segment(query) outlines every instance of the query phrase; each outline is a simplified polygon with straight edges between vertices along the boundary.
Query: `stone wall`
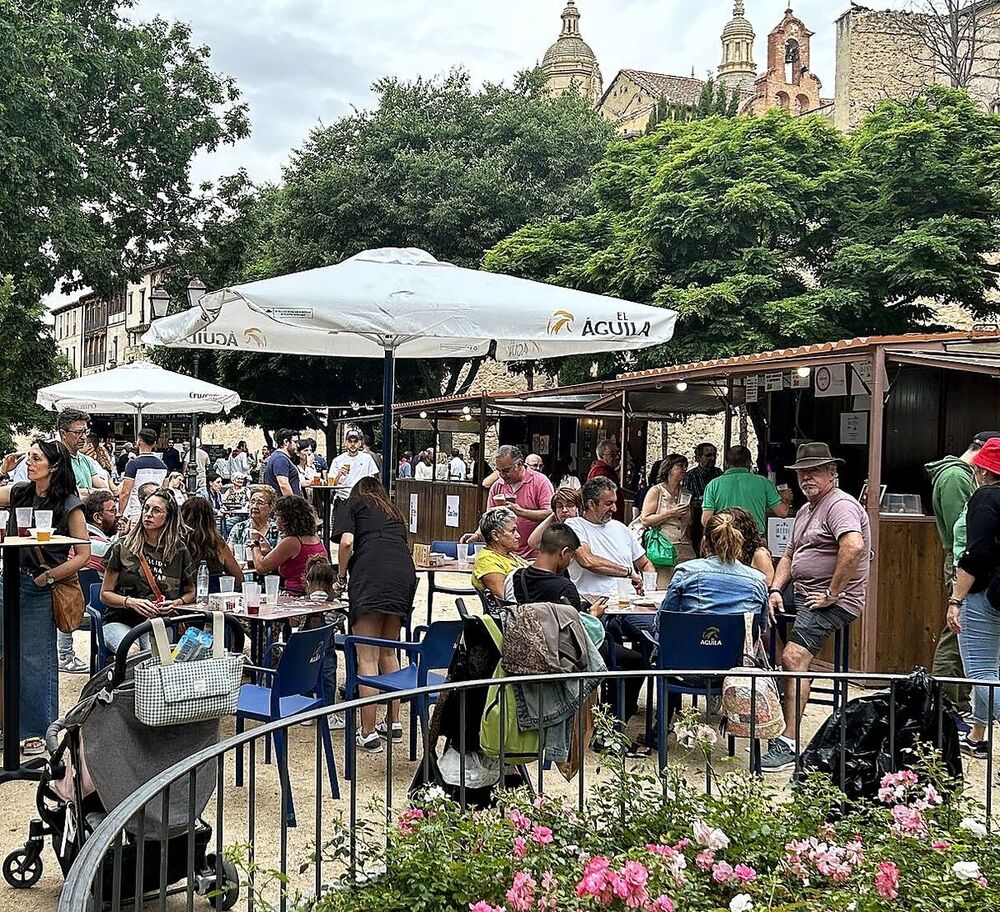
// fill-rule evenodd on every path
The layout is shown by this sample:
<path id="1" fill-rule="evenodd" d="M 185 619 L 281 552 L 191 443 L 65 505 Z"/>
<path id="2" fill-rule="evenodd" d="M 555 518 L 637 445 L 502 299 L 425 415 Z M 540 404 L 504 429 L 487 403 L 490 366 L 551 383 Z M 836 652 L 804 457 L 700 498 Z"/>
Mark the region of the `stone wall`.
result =
<path id="1" fill-rule="evenodd" d="M 854 6 L 837 21 L 835 125 L 843 131 L 853 130 L 880 102 L 888 98 L 907 98 L 929 85 L 948 82 L 937 71 L 931 56 L 916 30 L 919 17 L 912 13 L 896 11 L 877 11 Z M 1000 2 L 985 11 L 987 29 L 983 40 L 981 56 L 969 92 L 986 108 L 994 107 L 1000 99 L 1000 67 L 997 62 L 1000 51 Z"/>

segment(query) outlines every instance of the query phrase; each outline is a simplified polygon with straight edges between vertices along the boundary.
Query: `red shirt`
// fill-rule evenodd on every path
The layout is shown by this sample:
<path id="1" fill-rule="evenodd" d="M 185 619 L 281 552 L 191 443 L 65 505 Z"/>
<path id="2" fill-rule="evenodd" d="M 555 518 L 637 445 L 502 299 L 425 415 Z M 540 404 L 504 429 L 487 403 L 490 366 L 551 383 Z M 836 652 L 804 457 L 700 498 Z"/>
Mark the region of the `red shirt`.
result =
<path id="1" fill-rule="evenodd" d="M 606 477 L 618 483 L 618 477 L 615 473 L 615 470 L 603 460 L 597 459 L 592 464 L 588 473 L 587 480 L 592 480 L 599 477 Z"/>
<path id="2" fill-rule="evenodd" d="M 494 497 L 501 494 L 506 495 L 512 494 L 517 505 L 523 508 L 533 510 L 550 510 L 554 492 L 552 484 L 545 475 L 526 467 L 524 477 L 521 482 L 511 485 L 501 479 L 494 483 L 489 492 L 488 508 L 495 507 Z M 517 526 L 520 537 L 520 547 L 516 553 L 524 558 L 532 559 L 537 556 L 537 551 L 527 545 L 528 539 L 539 523 L 523 517 L 517 517 Z"/>

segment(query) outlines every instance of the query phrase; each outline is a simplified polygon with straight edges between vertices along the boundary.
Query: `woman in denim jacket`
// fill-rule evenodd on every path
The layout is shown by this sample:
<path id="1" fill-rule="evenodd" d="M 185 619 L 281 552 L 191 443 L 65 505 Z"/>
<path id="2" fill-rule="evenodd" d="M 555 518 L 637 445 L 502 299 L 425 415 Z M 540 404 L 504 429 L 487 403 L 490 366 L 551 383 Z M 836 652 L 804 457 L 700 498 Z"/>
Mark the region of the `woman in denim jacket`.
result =
<path id="1" fill-rule="evenodd" d="M 740 562 L 745 540 L 732 515 L 725 510 L 713 515 L 705 529 L 703 548 L 703 557 L 686 562 L 676 569 L 660 611 L 729 614 L 759 613 L 763 627 L 767 622 L 767 586 L 764 573 Z"/>

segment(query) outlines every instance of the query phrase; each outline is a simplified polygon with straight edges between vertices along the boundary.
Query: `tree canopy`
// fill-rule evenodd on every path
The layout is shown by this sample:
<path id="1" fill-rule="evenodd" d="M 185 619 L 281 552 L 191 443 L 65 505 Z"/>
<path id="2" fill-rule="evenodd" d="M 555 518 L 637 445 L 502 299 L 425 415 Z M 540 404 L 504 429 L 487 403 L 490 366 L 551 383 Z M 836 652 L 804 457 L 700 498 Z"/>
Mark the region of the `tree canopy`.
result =
<path id="1" fill-rule="evenodd" d="M 64 292 L 88 286 L 109 295 L 157 251 L 182 242 L 199 207 L 199 195 L 189 182 L 192 157 L 248 134 L 248 123 L 234 82 L 211 71 L 208 48 L 192 46 L 189 26 L 157 19 L 135 24 L 124 16 L 135 0 L 0 0 L 0 207 L 0 314 L 5 342 L 2 417 L 4 425 L 27 431 L 38 418 L 34 390 L 63 377 L 40 301 L 61 282 Z"/>
<path id="2" fill-rule="evenodd" d="M 539 71 L 521 74 L 511 87 L 489 83 L 475 90 L 467 73 L 458 69 L 441 78 L 404 81 L 388 78 L 375 83 L 378 105 L 313 130 L 303 146 L 293 153 L 280 185 L 252 189 L 238 176 L 222 188 L 203 240 L 182 259 L 182 274 L 202 274 L 210 288 L 333 264 L 366 249 L 390 246 L 423 248 L 441 260 L 478 268 L 485 251 L 533 218 L 573 219 L 593 209 L 589 169 L 602 158 L 612 128 L 578 94 L 548 96 Z M 379 403 L 381 396 L 381 365 L 371 361 L 226 354 L 217 358 L 219 382 L 238 385 L 247 398 L 274 401 Z M 400 361 L 398 365 L 398 396 L 410 398 L 437 393 L 447 375 L 453 388 L 466 375 L 460 362 L 449 365 Z M 318 427 L 316 414 L 249 406 L 242 411 L 246 419 L 270 427 L 287 424 Z"/>
<path id="3" fill-rule="evenodd" d="M 879 332 L 909 332 L 929 322 L 934 302 L 962 304 L 981 316 L 994 309 L 985 293 L 997 287 L 997 272 L 989 260 L 1000 224 L 1000 118 L 985 114 L 962 93 L 936 87 L 917 99 L 883 103 L 852 136 L 843 136 L 820 116 L 792 117 L 779 109 L 762 116 L 664 123 L 650 136 L 614 145 L 594 171 L 595 212 L 571 221 L 540 220 L 516 232 L 485 255 L 486 268 L 679 310 L 682 316 L 674 340 L 666 349 L 610 356 L 597 363 L 601 373 Z M 593 360 L 569 359 L 562 379 L 578 379 L 592 371 Z"/>

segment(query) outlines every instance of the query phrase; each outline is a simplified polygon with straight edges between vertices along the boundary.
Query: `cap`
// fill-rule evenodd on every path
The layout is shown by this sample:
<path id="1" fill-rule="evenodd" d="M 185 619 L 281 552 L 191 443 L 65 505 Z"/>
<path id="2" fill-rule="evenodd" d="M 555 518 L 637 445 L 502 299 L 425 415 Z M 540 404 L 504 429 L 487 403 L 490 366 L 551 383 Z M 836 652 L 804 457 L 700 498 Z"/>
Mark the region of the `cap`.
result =
<path id="1" fill-rule="evenodd" d="M 983 431 L 976 434 L 971 443 L 976 446 L 981 446 L 986 443 L 986 441 L 993 439 L 1000 438 L 1000 431 Z"/>
<path id="2" fill-rule="evenodd" d="M 356 428 L 351 428 L 347 430 L 345 437 L 347 439 L 352 439 L 363 440 L 363 436 L 360 430 Z"/>

